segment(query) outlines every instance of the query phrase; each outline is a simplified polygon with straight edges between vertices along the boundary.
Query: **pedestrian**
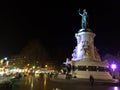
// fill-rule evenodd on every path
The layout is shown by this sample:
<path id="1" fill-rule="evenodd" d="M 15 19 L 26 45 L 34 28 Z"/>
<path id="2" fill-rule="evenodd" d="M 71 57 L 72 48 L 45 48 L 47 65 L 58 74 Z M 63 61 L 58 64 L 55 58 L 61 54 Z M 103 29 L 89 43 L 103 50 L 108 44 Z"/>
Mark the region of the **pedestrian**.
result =
<path id="1" fill-rule="evenodd" d="M 93 86 L 94 82 L 94 78 L 91 74 L 89 78 L 90 82 L 90 85 Z"/>

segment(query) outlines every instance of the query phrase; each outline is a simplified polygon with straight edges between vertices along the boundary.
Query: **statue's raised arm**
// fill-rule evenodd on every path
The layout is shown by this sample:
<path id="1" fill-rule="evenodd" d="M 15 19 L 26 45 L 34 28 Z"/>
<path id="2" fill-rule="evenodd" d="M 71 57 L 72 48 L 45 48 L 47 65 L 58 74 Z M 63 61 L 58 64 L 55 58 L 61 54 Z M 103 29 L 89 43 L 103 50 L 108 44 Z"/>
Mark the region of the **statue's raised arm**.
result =
<path id="1" fill-rule="evenodd" d="M 79 8 L 78 13 L 81 17 L 82 15 L 80 12 L 80 10 Z"/>
<path id="2" fill-rule="evenodd" d="M 80 13 L 80 9 L 79 8 L 78 12 L 81 17 L 82 15 L 82 19 L 81 24 L 82 29 L 86 29 L 87 27 L 87 20 L 88 16 L 85 8 L 83 11 L 83 14 Z"/>

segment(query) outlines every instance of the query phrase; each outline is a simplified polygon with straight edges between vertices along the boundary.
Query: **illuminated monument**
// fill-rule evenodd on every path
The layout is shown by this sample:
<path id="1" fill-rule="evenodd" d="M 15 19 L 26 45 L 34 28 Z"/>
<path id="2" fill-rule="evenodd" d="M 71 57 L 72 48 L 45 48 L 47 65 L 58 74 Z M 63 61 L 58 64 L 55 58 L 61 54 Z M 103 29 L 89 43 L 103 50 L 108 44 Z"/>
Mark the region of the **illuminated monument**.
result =
<path id="1" fill-rule="evenodd" d="M 94 46 L 94 41 L 95 33 L 93 33 L 91 29 L 88 28 L 88 24 L 87 20 L 88 16 L 86 11 L 84 8 L 83 13 L 82 15 L 80 12 L 80 10 L 78 11 L 80 16 L 82 16 L 82 20 L 81 25 L 82 28 L 78 31 L 79 32 L 75 34 L 75 36 L 77 40 L 77 45 L 73 51 L 72 57 L 71 62 L 72 60 L 71 66 L 72 64 L 72 72 L 71 72 L 73 76 L 76 76 L 78 78 L 89 78 L 90 75 L 94 75 L 92 76 L 96 79 L 103 79 L 105 80 L 112 79 L 112 76 L 110 75 L 108 70 L 109 66 L 107 62 L 106 61 L 102 62 L 100 56 L 97 51 L 97 50 Z"/>

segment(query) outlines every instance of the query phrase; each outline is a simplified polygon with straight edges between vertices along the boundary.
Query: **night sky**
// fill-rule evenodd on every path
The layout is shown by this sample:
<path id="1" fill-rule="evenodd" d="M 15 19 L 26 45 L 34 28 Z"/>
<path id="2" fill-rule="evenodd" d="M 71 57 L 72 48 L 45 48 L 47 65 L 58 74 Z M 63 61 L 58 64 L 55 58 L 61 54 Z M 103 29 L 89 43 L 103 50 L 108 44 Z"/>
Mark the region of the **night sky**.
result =
<path id="1" fill-rule="evenodd" d="M 120 11 L 119 6 L 120 8 L 119 2 L 112 0 L 108 1 L 110 2 L 105 1 L 101 1 L 93 0 L 94 1 L 87 0 L 83 0 L 64 2 L 47 2 L 33 1 L 35 0 L 27 2 L 28 1 L 20 2 L 16 1 L 6 2 L 1 3 L 0 10 L 0 57 L 6 56 L 10 56 L 19 53 L 24 46 L 31 40 L 36 39 L 40 41 L 45 47 L 45 48 L 49 49 L 50 53 L 54 54 L 57 49 L 61 49 L 62 52 L 62 49 L 66 57 L 70 57 L 74 48 L 75 48 L 76 44 L 76 40 L 74 36 L 78 31 L 81 27 L 81 15 L 80 17 L 77 11 L 80 7 L 82 11 L 84 8 L 87 10 L 89 17 L 89 26 L 96 35 L 94 45 L 98 48 L 101 55 L 108 53 L 116 54 L 116 52 L 120 50 L 120 33 L 119 35 L 120 27 L 119 23 L 120 19 Z"/>

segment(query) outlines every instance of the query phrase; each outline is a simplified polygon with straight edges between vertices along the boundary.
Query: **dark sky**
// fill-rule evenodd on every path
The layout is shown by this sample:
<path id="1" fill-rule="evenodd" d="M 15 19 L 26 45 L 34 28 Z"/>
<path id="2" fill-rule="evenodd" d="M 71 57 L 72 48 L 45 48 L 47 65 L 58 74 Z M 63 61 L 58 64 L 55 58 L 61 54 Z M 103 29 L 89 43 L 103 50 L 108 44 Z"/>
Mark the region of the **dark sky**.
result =
<path id="1" fill-rule="evenodd" d="M 119 49 L 120 51 L 120 33 L 119 35 L 120 27 L 119 23 L 120 19 L 120 15 L 119 2 L 112 0 L 108 1 L 110 2 L 103 0 L 105 1 L 98 0 L 100 1 L 94 0 L 93 1 L 87 0 L 83 0 L 63 2 L 51 2 L 43 1 L 45 2 L 35 1 L 34 0 L 29 2 L 25 1 L 20 1 L 22 2 L 15 1 L 1 2 L 0 15 L 0 56 L 8 56 L 13 55 L 20 52 L 20 51 L 27 43 L 29 41 L 33 39 L 36 39 L 43 43 L 45 46 L 47 48 L 53 52 L 55 53 L 55 49 L 60 49 L 64 51 L 65 51 L 67 58 L 71 54 L 73 50 L 76 45 L 76 40 L 74 36 L 78 31 L 81 27 L 81 15 L 80 17 L 77 11 L 80 7 L 82 9 L 86 8 L 90 19 L 89 20 L 89 25 L 95 34 L 96 32 L 95 42 L 95 46 L 99 49 L 101 54 L 109 53 L 113 53 L 114 55 Z"/>

